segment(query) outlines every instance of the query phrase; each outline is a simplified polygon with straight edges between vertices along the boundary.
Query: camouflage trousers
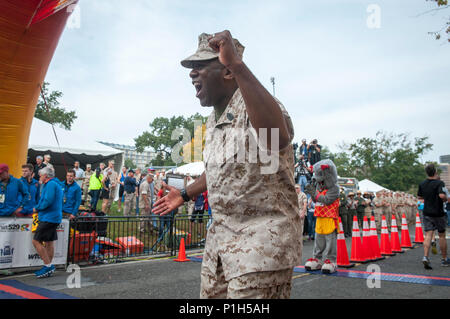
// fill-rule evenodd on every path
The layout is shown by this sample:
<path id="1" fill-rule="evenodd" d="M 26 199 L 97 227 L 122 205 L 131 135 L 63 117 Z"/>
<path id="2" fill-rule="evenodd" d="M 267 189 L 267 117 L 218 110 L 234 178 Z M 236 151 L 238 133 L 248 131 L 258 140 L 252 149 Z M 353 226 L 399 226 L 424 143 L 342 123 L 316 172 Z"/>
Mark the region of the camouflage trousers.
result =
<path id="1" fill-rule="evenodd" d="M 395 216 L 397 225 L 398 228 L 401 229 L 402 223 L 402 214 L 406 212 L 404 210 L 399 208 L 400 209 L 394 210 L 396 211 L 392 214 Z"/>
<path id="2" fill-rule="evenodd" d="M 383 211 L 383 215 L 385 216 L 388 229 L 389 233 L 391 230 L 391 224 L 392 216 L 392 212 L 390 208 L 384 208 Z"/>
<path id="3" fill-rule="evenodd" d="M 136 198 L 135 193 L 125 193 L 124 210 L 123 215 L 126 216 L 134 215 L 136 214 L 134 210 L 135 210 L 136 206 Z"/>
<path id="4" fill-rule="evenodd" d="M 381 232 L 381 226 L 383 213 L 382 209 L 374 209 L 374 214 L 376 229 L 378 234 L 382 233 Z"/>
<path id="5" fill-rule="evenodd" d="M 91 198 L 88 193 L 89 191 L 89 184 L 84 187 L 83 188 L 83 194 L 82 199 L 85 203 L 86 206 L 88 202 L 89 204 L 91 200 Z"/>
<path id="6" fill-rule="evenodd" d="M 217 267 L 216 273 L 212 273 L 207 267 L 202 267 L 201 276 L 201 287 L 200 298 L 203 299 L 289 299 L 291 292 L 291 285 L 293 268 L 276 271 L 269 271 L 249 273 L 226 281 L 221 262 L 219 257 L 219 263 Z"/>

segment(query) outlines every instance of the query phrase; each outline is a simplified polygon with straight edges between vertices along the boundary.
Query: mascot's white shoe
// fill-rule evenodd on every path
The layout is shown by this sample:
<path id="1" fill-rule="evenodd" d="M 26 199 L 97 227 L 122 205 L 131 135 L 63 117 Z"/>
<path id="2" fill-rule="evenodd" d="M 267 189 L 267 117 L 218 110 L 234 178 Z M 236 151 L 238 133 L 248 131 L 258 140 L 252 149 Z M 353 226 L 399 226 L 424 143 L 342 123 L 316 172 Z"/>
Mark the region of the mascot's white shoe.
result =
<path id="1" fill-rule="evenodd" d="M 309 271 L 311 271 L 320 270 L 322 267 L 322 265 L 319 260 L 314 258 L 309 258 L 305 264 L 305 269 Z"/>
<path id="2" fill-rule="evenodd" d="M 324 264 L 321 269 L 323 274 L 331 274 L 337 271 L 337 264 L 333 263 L 328 259 L 326 260 L 325 260 Z"/>

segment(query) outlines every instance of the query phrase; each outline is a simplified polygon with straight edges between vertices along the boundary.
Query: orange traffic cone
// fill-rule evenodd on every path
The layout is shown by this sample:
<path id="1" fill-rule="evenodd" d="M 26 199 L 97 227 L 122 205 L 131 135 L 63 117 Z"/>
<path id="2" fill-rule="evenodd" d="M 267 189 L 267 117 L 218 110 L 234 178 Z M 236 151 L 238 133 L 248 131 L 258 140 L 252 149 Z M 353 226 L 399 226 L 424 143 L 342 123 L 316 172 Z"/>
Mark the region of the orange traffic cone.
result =
<path id="1" fill-rule="evenodd" d="M 369 227 L 368 220 L 366 216 L 364 216 L 363 221 L 363 239 L 362 244 L 364 257 L 369 261 L 374 261 L 375 259 L 374 254 L 371 248 L 371 243 Z"/>
<path id="2" fill-rule="evenodd" d="M 398 229 L 395 216 L 393 215 L 392 214 L 391 231 L 391 243 L 392 251 L 396 253 L 401 253 L 405 252 L 401 249 L 400 245 L 400 241 L 398 233 Z"/>
<path id="3" fill-rule="evenodd" d="M 186 262 L 190 260 L 186 258 L 185 248 L 185 244 L 184 237 L 182 237 L 180 243 L 180 245 L 178 257 L 175 261 L 180 262 Z"/>
<path id="4" fill-rule="evenodd" d="M 392 252 L 392 250 L 390 242 L 388 230 L 387 223 L 385 216 L 382 216 L 381 238 L 381 254 L 384 256 L 395 256 L 395 253 Z"/>
<path id="5" fill-rule="evenodd" d="M 352 238 L 352 242 L 351 257 L 350 261 L 353 262 L 360 262 L 364 263 L 368 262 L 364 256 L 363 253 L 361 239 L 358 223 L 357 217 L 355 215 L 353 221 Z"/>
<path id="6" fill-rule="evenodd" d="M 405 214 L 403 212 L 402 216 L 402 220 L 401 247 L 404 248 L 411 248 L 413 247 L 411 243 L 409 232 L 408 225 Z"/>
<path id="7" fill-rule="evenodd" d="M 350 268 L 356 265 L 354 263 L 350 263 L 349 260 L 346 244 L 345 237 L 343 230 L 342 222 L 340 216 L 339 218 L 339 232 L 337 236 L 337 263 L 338 267 L 349 268 Z"/>
<path id="8" fill-rule="evenodd" d="M 382 256 L 381 255 L 380 249 L 379 245 L 378 238 L 375 221 L 375 217 L 373 216 L 371 216 L 370 223 L 370 231 L 371 245 L 372 251 L 374 255 L 375 260 L 381 260 L 386 258 Z"/>
<path id="9" fill-rule="evenodd" d="M 417 213 L 416 216 L 416 227 L 415 234 L 414 243 L 422 243 L 423 245 L 424 240 L 424 236 L 422 227 L 421 225 L 419 213 Z"/>

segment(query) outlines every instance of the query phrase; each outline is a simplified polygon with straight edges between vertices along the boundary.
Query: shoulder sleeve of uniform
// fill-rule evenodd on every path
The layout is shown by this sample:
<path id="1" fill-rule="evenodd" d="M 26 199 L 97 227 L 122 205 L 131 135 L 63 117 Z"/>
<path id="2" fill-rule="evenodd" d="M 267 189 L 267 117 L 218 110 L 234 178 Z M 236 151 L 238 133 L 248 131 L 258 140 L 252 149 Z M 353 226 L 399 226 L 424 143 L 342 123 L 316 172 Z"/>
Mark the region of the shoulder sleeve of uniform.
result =
<path id="1" fill-rule="evenodd" d="M 293 126 L 291 118 L 289 114 L 283 105 L 279 100 L 275 98 L 275 99 L 279 106 L 283 114 L 284 118 L 290 137 L 290 141 L 291 143 L 294 138 L 294 126 Z"/>

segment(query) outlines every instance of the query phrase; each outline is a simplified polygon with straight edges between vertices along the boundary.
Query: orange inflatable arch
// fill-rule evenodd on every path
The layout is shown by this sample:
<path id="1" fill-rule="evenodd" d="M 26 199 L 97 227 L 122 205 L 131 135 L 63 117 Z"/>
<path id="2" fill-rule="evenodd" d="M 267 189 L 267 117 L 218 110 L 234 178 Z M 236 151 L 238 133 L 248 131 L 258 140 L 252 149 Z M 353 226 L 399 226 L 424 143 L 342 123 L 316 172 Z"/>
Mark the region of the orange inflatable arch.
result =
<path id="1" fill-rule="evenodd" d="M 5 163 L 9 165 L 11 174 L 15 176 L 21 176 L 21 166 L 27 161 L 28 142 L 31 126 L 40 92 L 40 86 L 43 82 L 60 37 L 70 14 L 69 5 L 76 4 L 76 0 L 0 0 L 0 163 Z"/>

